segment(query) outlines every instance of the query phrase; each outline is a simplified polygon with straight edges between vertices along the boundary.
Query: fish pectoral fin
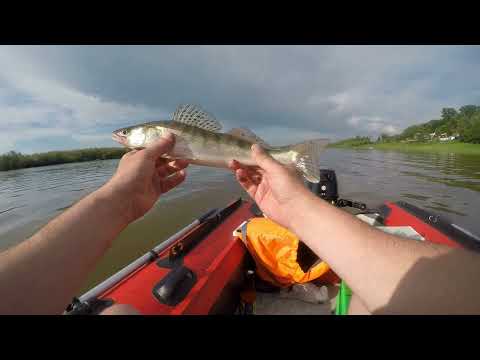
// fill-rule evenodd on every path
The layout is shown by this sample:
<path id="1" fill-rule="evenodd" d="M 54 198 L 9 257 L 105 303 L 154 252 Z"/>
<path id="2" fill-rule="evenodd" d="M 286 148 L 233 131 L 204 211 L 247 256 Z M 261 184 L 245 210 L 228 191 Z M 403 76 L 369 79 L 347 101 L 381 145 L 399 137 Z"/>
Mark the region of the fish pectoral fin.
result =
<path id="1" fill-rule="evenodd" d="M 247 128 L 234 128 L 227 132 L 227 133 L 240 139 L 248 141 L 254 143 L 256 143 L 266 148 L 271 148 L 271 146 L 258 136 L 251 130 Z"/>
<path id="2" fill-rule="evenodd" d="M 217 121 L 213 115 L 205 111 L 197 105 L 183 104 L 178 106 L 173 116 L 172 120 L 178 122 L 203 129 L 209 131 L 214 132 L 218 132 L 222 129 L 222 125 Z"/>

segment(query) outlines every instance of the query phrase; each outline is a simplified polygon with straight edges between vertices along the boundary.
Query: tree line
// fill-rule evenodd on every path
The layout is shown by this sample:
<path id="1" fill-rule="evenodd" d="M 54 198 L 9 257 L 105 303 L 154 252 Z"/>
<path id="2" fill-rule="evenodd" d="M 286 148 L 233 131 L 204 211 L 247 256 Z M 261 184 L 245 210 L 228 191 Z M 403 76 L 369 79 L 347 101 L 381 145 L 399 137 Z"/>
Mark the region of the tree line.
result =
<path id="1" fill-rule="evenodd" d="M 343 146 L 348 147 L 354 147 L 363 145 L 372 144 L 372 140 L 368 137 L 367 137 L 355 136 L 357 137 L 345 139 L 334 143 L 333 145 L 343 147 Z"/>
<path id="2" fill-rule="evenodd" d="M 4 171 L 18 169 L 43 166 L 86 161 L 113 159 L 121 158 L 127 151 L 127 149 L 121 148 L 91 148 L 85 149 L 63 151 L 54 151 L 42 153 L 38 153 L 26 155 L 19 152 L 11 151 L 0 156 L 0 171 Z"/>
<path id="3" fill-rule="evenodd" d="M 358 136 L 354 138 L 346 139 L 336 143 L 334 145 L 347 146 L 356 146 L 368 144 L 379 143 L 408 142 L 436 142 L 443 138 L 453 138 L 457 141 L 468 143 L 480 144 L 480 106 L 472 105 L 465 105 L 458 109 L 452 108 L 442 108 L 440 119 L 435 119 L 421 124 L 410 126 L 400 133 L 395 135 L 381 134 L 377 139 L 373 140 L 369 137 L 362 137 Z"/>
<path id="4" fill-rule="evenodd" d="M 432 120 L 422 124 L 410 126 L 404 130 L 401 134 L 391 136 L 383 134 L 376 140 L 382 142 L 393 142 L 405 140 L 422 141 L 433 141 L 438 140 L 441 136 L 449 137 L 453 136 L 458 141 L 469 143 L 480 143 L 480 106 L 472 105 L 465 105 L 458 109 L 452 108 L 443 108 L 441 112 L 441 118 Z"/>

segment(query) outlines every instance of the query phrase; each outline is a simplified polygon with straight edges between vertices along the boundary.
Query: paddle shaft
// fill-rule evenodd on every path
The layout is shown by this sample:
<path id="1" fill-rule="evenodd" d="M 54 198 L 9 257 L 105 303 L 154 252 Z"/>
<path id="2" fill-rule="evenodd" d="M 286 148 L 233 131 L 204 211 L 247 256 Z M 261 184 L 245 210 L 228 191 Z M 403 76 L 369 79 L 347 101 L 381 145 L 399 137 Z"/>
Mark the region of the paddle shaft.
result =
<path id="1" fill-rule="evenodd" d="M 85 302 L 94 299 L 107 290 L 138 269 L 145 264 L 156 258 L 158 254 L 192 229 L 201 223 L 218 209 L 213 209 L 191 223 L 155 247 L 150 251 L 131 263 L 84 294 L 79 299 L 80 302 Z"/>

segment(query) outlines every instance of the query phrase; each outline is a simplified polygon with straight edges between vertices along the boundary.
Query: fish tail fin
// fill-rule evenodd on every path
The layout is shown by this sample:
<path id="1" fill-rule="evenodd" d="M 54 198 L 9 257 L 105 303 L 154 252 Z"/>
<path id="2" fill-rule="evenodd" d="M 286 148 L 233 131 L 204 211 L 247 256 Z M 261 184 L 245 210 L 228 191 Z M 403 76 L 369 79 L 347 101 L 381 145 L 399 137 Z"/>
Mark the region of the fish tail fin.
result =
<path id="1" fill-rule="evenodd" d="M 290 149 L 297 153 L 294 163 L 295 167 L 301 172 L 306 180 L 313 183 L 319 183 L 320 179 L 320 167 L 319 156 L 325 149 L 329 143 L 329 139 L 317 139 L 304 142 L 294 145 L 290 146 Z"/>

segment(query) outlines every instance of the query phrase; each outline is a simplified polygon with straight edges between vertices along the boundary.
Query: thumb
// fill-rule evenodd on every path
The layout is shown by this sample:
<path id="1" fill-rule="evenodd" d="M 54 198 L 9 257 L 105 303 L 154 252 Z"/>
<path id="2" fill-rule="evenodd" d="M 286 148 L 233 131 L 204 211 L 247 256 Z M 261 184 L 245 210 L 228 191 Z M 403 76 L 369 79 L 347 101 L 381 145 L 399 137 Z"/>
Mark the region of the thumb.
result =
<path id="1" fill-rule="evenodd" d="M 159 157 L 169 152 L 173 149 L 175 142 L 175 137 L 172 133 L 168 132 L 165 136 L 155 141 L 145 148 L 145 156 L 150 159 L 156 160 Z"/>
<path id="2" fill-rule="evenodd" d="M 261 168 L 268 172 L 281 170 L 282 165 L 272 158 L 262 147 L 257 144 L 253 144 L 251 148 L 252 150 L 252 155 L 253 159 L 257 164 Z"/>

